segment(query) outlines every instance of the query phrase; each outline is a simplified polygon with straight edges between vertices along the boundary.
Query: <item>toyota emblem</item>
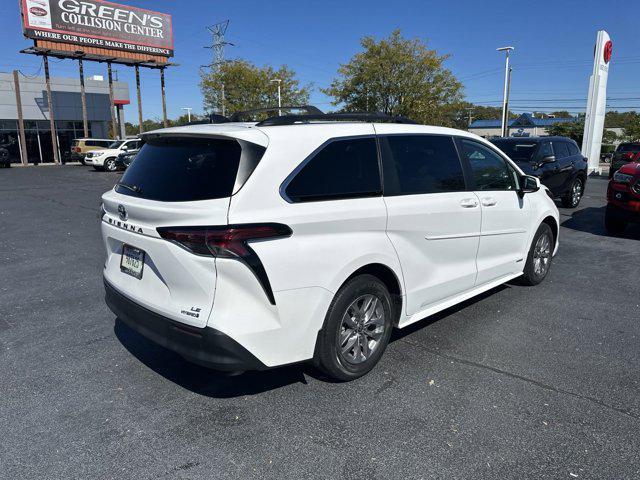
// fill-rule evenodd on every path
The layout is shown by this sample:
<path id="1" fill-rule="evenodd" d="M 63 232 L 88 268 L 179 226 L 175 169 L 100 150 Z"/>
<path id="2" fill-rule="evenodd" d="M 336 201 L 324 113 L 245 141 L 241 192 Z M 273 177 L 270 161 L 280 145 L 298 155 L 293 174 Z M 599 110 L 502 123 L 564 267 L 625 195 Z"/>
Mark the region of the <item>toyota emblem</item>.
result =
<path id="1" fill-rule="evenodd" d="M 118 212 L 119 216 L 122 221 L 126 221 L 127 219 L 127 213 L 126 208 L 122 205 L 120 204 L 118 207 Z"/>

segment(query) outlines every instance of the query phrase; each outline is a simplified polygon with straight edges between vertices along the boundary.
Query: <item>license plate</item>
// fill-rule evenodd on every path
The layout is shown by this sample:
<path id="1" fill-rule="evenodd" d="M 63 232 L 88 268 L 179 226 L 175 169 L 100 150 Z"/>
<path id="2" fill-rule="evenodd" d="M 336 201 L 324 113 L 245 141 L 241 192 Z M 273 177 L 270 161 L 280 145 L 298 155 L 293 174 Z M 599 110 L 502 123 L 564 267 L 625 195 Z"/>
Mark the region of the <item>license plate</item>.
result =
<path id="1" fill-rule="evenodd" d="M 120 268 L 123 273 L 127 274 L 139 279 L 142 278 L 145 254 L 143 250 L 133 247 L 129 245 L 123 244 Z"/>

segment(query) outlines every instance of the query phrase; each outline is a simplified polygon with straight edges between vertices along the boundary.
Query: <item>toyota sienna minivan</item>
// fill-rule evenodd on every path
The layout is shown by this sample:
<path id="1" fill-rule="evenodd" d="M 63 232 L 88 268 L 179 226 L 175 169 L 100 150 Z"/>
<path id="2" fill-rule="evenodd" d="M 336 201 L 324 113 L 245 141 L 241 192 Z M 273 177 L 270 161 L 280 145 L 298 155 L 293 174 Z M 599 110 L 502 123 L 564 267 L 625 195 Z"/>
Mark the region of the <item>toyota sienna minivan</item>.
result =
<path id="1" fill-rule="evenodd" d="M 306 116 L 284 115 L 253 123 L 219 123 L 171 128 L 143 134 L 144 146 L 116 186 L 102 196 L 101 224 L 106 254 L 104 277 L 107 304 L 119 319 L 144 336 L 197 364 L 232 372 L 264 369 L 309 360 L 334 379 L 351 380 L 371 371 L 384 352 L 393 329 L 405 327 L 517 277 L 530 286 L 543 281 L 558 248 L 559 216 L 550 192 L 534 177 L 528 176 L 494 145 L 473 134 L 458 130 L 413 124 L 409 121 L 380 115 L 335 114 Z"/>

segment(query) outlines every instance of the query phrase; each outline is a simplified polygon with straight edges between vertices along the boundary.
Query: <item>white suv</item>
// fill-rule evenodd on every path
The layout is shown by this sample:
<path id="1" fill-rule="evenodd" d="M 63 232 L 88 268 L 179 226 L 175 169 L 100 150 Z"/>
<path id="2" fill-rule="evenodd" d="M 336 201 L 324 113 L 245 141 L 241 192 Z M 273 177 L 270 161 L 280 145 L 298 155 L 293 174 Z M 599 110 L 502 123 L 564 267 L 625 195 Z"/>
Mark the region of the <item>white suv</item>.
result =
<path id="1" fill-rule="evenodd" d="M 345 115 L 314 116 L 314 122 L 298 116 L 275 117 L 259 123 L 232 123 L 171 128 L 144 134 L 145 145 L 115 188 L 102 196 L 102 232 L 107 252 L 104 273 L 107 306 L 124 322 L 153 341 L 198 364 L 229 371 L 260 369 L 311 360 L 331 377 L 346 381 L 370 371 L 384 352 L 393 328 L 402 328 L 517 277 L 532 286 L 544 280 L 558 246 L 559 214 L 550 194 L 535 177 L 527 177 L 509 158 L 481 137 L 462 131 L 373 118 Z"/>
<path id="2" fill-rule="evenodd" d="M 87 153 L 85 159 L 85 163 L 92 165 L 96 170 L 100 170 L 114 171 L 118 169 L 116 160 L 119 155 L 125 152 L 139 149 L 141 144 L 141 140 L 136 138 L 137 139 L 121 140 L 114 141 L 107 149 L 101 150 L 95 150 Z"/>

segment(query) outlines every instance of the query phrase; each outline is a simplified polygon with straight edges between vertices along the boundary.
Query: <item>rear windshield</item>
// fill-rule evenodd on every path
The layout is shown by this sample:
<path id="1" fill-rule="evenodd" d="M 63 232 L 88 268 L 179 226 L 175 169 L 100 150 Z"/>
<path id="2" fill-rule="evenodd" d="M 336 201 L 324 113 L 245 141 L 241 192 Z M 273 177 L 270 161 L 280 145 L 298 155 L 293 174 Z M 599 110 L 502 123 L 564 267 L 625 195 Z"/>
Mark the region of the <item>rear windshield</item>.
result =
<path id="1" fill-rule="evenodd" d="M 620 152 L 636 152 L 640 151 L 640 144 L 627 143 L 623 143 L 618 146 L 617 151 Z"/>
<path id="2" fill-rule="evenodd" d="M 531 162 L 533 159 L 538 147 L 538 142 L 496 140 L 491 142 L 505 153 L 508 157 L 517 162 Z"/>
<path id="3" fill-rule="evenodd" d="M 160 137 L 162 138 L 148 140 L 138 153 L 135 160 L 126 171 L 116 188 L 117 193 L 153 200 L 173 202 L 205 200 L 229 197 L 233 192 L 242 150 L 240 144 L 233 140 Z"/>

